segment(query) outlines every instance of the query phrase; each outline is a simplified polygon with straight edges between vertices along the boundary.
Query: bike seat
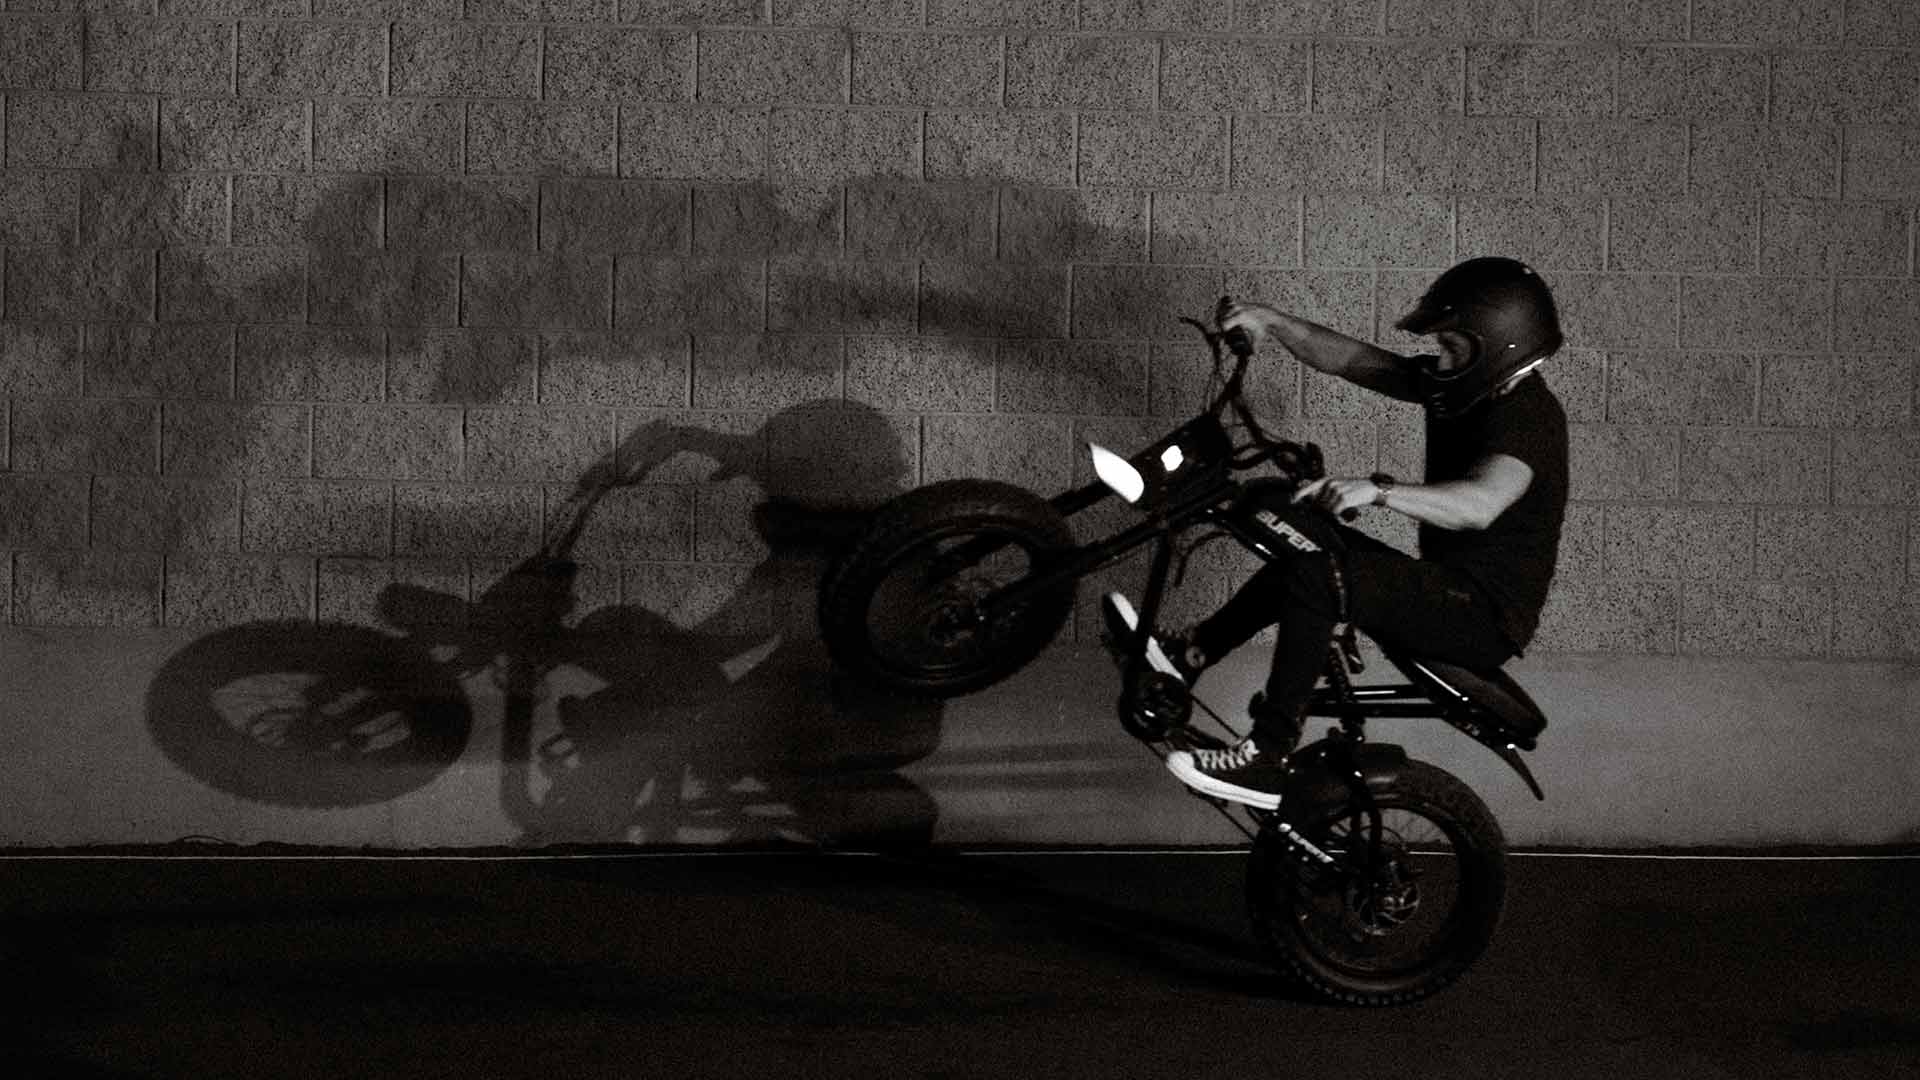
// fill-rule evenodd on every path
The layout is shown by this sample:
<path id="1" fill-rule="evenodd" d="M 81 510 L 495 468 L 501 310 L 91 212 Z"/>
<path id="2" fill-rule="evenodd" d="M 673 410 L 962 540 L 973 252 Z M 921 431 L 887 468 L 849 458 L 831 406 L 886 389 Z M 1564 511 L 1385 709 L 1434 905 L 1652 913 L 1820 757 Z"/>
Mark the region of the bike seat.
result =
<path id="1" fill-rule="evenodd" d="M 1539 735 L 1547 725 L 1547 718 L 1523 688 L 1502 668 L 1475 669 L 1430 658 L 1387 652 L 1388 658 L 1411 677 L 1422 684 L 1441 701 L 1462 702 L 1477 708 L 1483 715 L 1498 725 L 1511 742 L 1523 749 L 1533 749 Z"/>

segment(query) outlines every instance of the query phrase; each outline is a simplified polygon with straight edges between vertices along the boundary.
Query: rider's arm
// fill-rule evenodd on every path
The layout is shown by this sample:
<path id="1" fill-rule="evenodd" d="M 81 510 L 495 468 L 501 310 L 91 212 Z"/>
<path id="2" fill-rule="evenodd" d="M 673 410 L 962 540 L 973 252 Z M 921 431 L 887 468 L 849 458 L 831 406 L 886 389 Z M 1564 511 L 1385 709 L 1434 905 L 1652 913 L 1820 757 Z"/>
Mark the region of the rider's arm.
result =
<path id="1" fill-rule="evenodd" d="M 1426 524 L 1453 531 L 1486 529 L 1524 494 L 1534 477 L 1532 468 L 1516 457 L 1497 453 L 1482 458 L 1461 479 L 1435 484 L 1395 484 L 1388 487 L 1381 505 Z M 1330 512 L 1337 514 L 1374 504 L 1382 491 L 1372 480 L 1328 478 L 1303 486 L 1295 496 L 1297 500 L 1313 499 Z"/>
<path id="2" fill-rule="evenodd" d="M 1245 304 L 1234 307 L 1222 321 L 1222 327 L 1244 326 L 1258 336 L 1275 339 L 1308 366 L 1402 401 L 1418 401 L 1417 387 L 1409 363 L 1398 355 L 1313 322 L 1260 304 Z"/>

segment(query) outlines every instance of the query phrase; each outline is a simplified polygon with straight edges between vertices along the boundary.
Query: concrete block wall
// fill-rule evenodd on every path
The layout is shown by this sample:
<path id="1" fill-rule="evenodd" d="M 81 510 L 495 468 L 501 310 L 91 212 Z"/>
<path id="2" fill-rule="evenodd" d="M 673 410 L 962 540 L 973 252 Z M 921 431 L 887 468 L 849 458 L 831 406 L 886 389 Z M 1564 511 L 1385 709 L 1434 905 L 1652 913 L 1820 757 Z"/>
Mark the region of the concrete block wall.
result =
<path id="1" fill-rule="evenodd" d="M 397 581 L 477 602 L 539 544 L 576 484 L 598 467 L 635 470 L 586 527 L 575 623 L 599 613 L 645 613 L 729 656 L 769 633 L 808 642 L 816 549 L 773 534 L 757 515 L 770 497 L 841 509 L 944 476 L 992 475 L 1050 491 L 1082 478 L 1081 441 L 1145 441 L 1198 404 L 1197 344 L 1176 321 L 1227 294 L 1264 300 L 1407 352 L 1419 344 L 1390 327 L 1438 270 L 1473 254 L 1509 254 L 1535 262 L 1560 296 L 1570 347 L 1546 370 L 1573 419 L 1573 513 L 1535 657 L 1910 664 L 1920 652 L 1920 364 L 1914 216 L 1920 200 L 1920 19 L 1906 0 L 503 0 L 5 0 L 0 28 L 0 621 L 112 656 L 139 630 L 187 640 L 263 619 L 384 626 Z M 1322 442 L 1336 471 L 1419 473 L 1419 418 L 1273 356 L 1255 393 L 1281 431 Z M 1201 566 L 1184 602 L 1196 610 L 1223 596 L 1246 567 L 1224 557 Z M 1092 640 L 1085 610 L 1062 648 Z M 1369 526 L 1410 544 L 1404 521 Z"/>

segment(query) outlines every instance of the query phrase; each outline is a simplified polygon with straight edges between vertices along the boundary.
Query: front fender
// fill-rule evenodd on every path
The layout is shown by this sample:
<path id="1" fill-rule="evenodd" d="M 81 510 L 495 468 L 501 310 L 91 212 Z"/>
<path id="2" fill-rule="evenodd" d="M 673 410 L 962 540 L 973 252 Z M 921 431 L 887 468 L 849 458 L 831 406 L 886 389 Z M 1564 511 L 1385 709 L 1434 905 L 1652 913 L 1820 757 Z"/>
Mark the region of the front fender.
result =
<path id="1" fill-rule="evenodd" d="M 1409 760 L 1404 748 L 1394 744 L 1367 742 L 1355 743 L 1327 737 L 1297 750 L 1288 760 L 1286 785 L 1281 800 L 1281 812 L 1292 822 L 1312 821 L 1323 810 L 1343 805 L 1351 799 L 1357 781 L 1369 792 L 1384 791 L 1397 783 Z"/>

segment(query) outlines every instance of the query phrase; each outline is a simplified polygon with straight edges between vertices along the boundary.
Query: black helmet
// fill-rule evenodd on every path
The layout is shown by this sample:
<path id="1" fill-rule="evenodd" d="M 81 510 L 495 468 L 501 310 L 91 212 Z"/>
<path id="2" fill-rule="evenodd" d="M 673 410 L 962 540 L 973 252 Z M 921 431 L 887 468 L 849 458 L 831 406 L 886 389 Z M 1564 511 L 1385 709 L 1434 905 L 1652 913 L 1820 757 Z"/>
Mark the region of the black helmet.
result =
<path id="1" fill-rule="evenodd" d="M 1472 356 L 1464 366 L 1444 372 L 1425 367 L 1419 371 L 1420 392 L 1428 407 L 1442 417 L 1460 415 L 1559 349 L 1563 340 L 1551 291 L 1539 275 L 1521 261 L 1484 256 L 1459 263 L 1435 280 L 1412 311 L 1397 322 L 1398 329 L 1421 335 L 1452 331 L 1466 335 L 1473 344 Z"/>

